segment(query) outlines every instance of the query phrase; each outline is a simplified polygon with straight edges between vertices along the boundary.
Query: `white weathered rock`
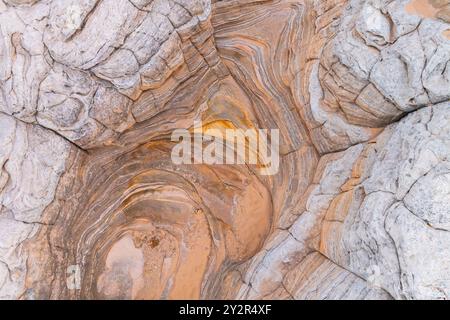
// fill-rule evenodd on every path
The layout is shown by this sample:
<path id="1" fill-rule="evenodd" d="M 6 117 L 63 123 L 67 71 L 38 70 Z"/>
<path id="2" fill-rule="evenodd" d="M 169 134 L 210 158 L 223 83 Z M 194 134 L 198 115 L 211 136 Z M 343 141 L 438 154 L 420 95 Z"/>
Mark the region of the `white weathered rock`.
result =
<path id="1" fill-rule="evenodd" d="M 27 270 L 27 258 L 28 254 L 23 247 L 23 243 L 34 236 L 44 220 L 42 215 L 45 209 L 53 200 L 60 177 L 64 170 L 71 145 L 55 134 L 37 126 L 22 123 L 9 116 L 0 113 L 0 164 L 1 168 L 0 179 L 0 262 L 0 298 L 16 298 L 24 294 L 25 278 Z"/>

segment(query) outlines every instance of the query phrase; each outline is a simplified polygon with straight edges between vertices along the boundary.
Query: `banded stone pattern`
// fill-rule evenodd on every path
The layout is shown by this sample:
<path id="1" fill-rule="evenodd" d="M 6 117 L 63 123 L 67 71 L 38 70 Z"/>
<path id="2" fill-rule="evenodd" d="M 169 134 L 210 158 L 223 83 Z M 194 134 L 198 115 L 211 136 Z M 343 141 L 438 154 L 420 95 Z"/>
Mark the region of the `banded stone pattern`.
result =
<path id="1" fill-rule="evenodd" d="M 0 299 L 447 299 L 450 295 L 450 33 L 449 0 L 0 0 Z M 280 129 L 280 170 L 274 176 L 263 176 L 251 165 L 174 165 L 170 156 L 174 142 L 169 138 L 174 129 L 191 129 L 198 120 L 208 129 Z"/>

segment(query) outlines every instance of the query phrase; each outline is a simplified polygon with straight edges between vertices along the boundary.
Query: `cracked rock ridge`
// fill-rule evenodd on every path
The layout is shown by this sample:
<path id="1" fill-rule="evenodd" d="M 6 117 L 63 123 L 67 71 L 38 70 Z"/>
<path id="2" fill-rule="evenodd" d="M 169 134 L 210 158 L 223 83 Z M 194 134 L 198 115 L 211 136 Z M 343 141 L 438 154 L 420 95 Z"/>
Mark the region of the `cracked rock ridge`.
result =
<path id="1" fill-rule="evenodd" d="M 446 299 L 450 297 L 450 44 L 450 1 L 443 0 L 0 0 L 0 299 Z M 171 160 L 171 133 L 177 129 L 190 129 L 200 119 L 205 128 L 280 129 L 280 169 L 274 176 L 264 176 L 252 165 L 175 165 Z"/>

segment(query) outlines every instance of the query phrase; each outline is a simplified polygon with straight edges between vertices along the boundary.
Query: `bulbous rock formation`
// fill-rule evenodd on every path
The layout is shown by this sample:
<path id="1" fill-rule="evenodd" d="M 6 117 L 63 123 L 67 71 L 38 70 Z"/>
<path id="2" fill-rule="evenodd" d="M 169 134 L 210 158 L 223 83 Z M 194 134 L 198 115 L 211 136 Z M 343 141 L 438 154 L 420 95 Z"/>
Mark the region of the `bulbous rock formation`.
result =
<path id="1" fill-rule="evenodd" d="M 0 299 L 446 299 L 450 297 L 450 80 L 450 1 L 423 0 L 0 0 Z M 173 130 L 192 129 L 200 120 L 204 129 L 279 129 L 280 167 L 275 175 L 263 175 L 256 165 L 175 164 L 171 159 Z"/>

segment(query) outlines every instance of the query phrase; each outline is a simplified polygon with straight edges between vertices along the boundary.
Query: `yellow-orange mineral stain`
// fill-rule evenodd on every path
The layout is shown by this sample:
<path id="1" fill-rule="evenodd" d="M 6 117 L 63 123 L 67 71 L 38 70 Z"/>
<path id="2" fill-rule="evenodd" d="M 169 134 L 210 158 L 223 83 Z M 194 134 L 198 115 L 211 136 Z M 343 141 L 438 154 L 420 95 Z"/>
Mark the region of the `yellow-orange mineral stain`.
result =
<path id="1" fill-rule="evenodd" d="M 426 0 L 412 0 L 407 4 L 405 8 L 407 13 L 420 16 L 426 18 L 434 18 L 439 10 L 439 8 L 434 7 L 431 2 L 432 1 Z"/>
<path id="2" fill-rule="evenodd" d="M 443 36 L 450 40 L 450 29 L 448 29 L 443 32 Z"/>

